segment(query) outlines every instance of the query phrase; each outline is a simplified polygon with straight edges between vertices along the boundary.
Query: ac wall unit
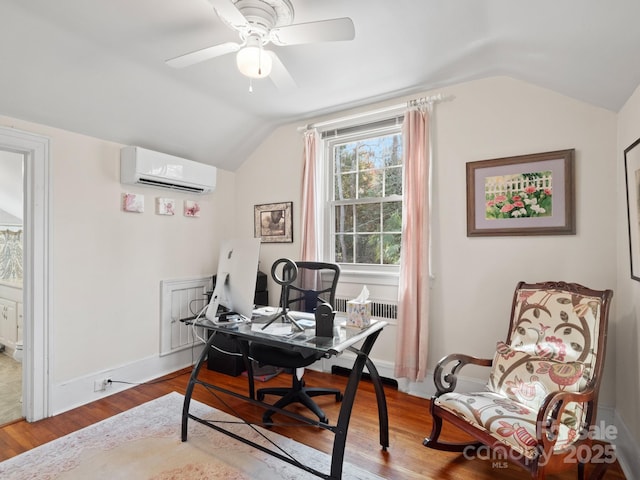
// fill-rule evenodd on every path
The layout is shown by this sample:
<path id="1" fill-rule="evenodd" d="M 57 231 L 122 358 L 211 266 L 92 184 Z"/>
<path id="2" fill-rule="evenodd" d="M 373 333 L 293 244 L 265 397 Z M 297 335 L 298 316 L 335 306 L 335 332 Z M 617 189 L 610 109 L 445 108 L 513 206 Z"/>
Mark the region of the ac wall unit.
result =
<path id="1" fill-rule="evenodd" d="M 121 149 L 121 183 L 125 184 L 142 185 L 183 191 L 201 194 L 213 192 L 216 185 L 216 168 L 212 166 L 135 146 L 128 146 Z"/>

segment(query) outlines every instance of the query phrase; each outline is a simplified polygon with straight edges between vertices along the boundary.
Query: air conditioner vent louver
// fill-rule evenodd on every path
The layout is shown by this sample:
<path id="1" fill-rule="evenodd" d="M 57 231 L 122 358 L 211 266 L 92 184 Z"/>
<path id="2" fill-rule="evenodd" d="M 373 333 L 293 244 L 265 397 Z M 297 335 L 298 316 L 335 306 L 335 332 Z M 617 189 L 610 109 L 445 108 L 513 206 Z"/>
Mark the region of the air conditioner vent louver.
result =
<path id="1" fill-rule="evenodd" d="M 142 185 L 158 188 L 176 190 L 199 194 L 210 193 L 215 190 L 217 171 L 215 167 L 170 155 L 133 146 L 128 146 L 121 149 L 121 184 Z"/>
<path id="2" fill-rule="evenodd" d="M 167 188 L 194 193 L 204 193 L 204 188 L 200 187 L 193 187 L 182 185 L 172 183 L 142 178 L 136 183 L 151 186 L 155 186 L 161 188 Z"/>

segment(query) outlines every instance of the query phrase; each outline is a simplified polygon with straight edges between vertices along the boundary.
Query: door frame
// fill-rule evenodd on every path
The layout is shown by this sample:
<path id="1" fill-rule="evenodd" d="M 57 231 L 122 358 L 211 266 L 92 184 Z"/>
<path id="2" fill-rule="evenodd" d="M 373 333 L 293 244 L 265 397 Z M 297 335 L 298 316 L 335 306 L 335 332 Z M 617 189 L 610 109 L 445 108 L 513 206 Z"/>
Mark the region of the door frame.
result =
<path id="1" fill-rule="evenodd" d="M 50 376 L 52 344 L 52 278 L 51 231 L 50 219 L 51 215 L 51 181 L 50 138 L 10 128 L 0 127 L 0 149 L 24 154 L 24 199 L 23 298 L 24 315 L 23 336 L 23 414 L 30 423 L 51 415 L 51 393 Z"/>

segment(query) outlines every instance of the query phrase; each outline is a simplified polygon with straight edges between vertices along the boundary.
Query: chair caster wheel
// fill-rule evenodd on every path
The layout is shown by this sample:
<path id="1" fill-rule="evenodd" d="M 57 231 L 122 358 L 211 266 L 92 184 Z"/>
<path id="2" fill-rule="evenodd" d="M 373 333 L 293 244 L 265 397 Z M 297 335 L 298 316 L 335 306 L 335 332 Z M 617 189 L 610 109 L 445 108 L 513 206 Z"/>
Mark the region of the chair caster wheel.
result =
<path id="1" fill-rule="evenodd" d="M 340 393 L 336 393 L 335 398 L 336 398 L 336 402 L 341 402 L 343 400 L 343 396 L 342 393 L 338 392 Z"/>
<path id="2" fill-rule="evenodd" d="M 262 401 L 263 401 L 265 397 L 264 393 L 258 392 L 257 395 L 257 400 Z"/>

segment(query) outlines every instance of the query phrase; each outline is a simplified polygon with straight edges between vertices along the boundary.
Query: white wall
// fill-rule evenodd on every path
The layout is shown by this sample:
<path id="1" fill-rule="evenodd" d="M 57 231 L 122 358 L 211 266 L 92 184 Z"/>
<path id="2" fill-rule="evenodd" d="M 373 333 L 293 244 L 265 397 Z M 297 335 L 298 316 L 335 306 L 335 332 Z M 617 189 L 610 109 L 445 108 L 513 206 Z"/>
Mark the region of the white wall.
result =
<path id="1" fill-rule="evenodd" d="M 453 350 L 491 358 L 497 338 L 504 339 L 513 289 L 517 281 L 566 280 L 599 289 L 615 288 L 615 238 L 611 233 L 615 227 L 615 217 L 605 199 L 614 197 L 616 185 L 611 170 L 611 162 L 615 155 L 616 117 L 613 113 L 513 79 L 495 78 L 460 85 L 447 91 L 456 97 L 452 103 L 439 105 L 436 116 L 435 151 L 436 159 L 435 204 L 435 270 L 437 279 L 433 294 L 430 364 Z M 466 236 L 465 162 L 556 150 L 576 148 L 576 235 L 470 238 Z M 613 353 L 608 360 L 600 400 L 601 404 L 614 406 Z"/>
<path id="2" fill-rule="evenodd" d="M 431 315 L 429 368 L 446 353 L 464 352 L 487 357 L 495 350 L 495 341 L 505 338 L 512 293 L 517 281 L 565 280 L 578 282 L 594 288 L 615 288 L 615 217 L 604 199 L 615 197 L 616 182 L 610 166 L 616 154 L 616 114 L 510 78 L 499 77 L 443 88 L 437 92 L 454 95 L 454 101 L 437 104 L 434 129 L 434 268 L 436 279 L 431 292 Z M 563 149 L 576 148 L 576 196 L 577 234 L 568 236 L 498 237 L 472 238 L 466 237 L 466 162 Z M 294 244 L 263 244 L 262 260 L 269 266 L 273 260 L 283 256 L 298 257 L 300 250 L 299 236 L 303 139 L 295 123 L 277 129 L 247 161 L 237 173 L 237 211 L 240 217 L 250 216 L 254 204 L 287 201 L 294 201 Z M 395 328 L 384 330 L 373 353 L 376 361 L 393 362 L 395 355 Z M 600 403 L 614 406 L 613 353 L 609 358 Z M 399 103 L 408 97 L 368 107 L 373 108 Z M 419 391 L 430 390 L 428 385 L 411 387 Z M 324 118 L 307 120 L 311 124 Z M 470 375 L 480 377 L 480 371 Z"/>
<path id="3" fill-rule="evenodd" d="M 280 289 L 271 281 L 270 274 L 271 267 L 275 260 L 284 257 L 295 259 L 299 257 L 300 249 L 300 222 L 302 167 L 303 167 L 302 138 L 293 125 L 279 128 L 262 143 L 258 148 L 236 172 L 235 210 L 237 215 L 237 232 L 239 236 L 254 236 L 254 205 L 293 201 L 293 243 L 262 243 L 260 251 L 260 270 L 269 276 L 270 302 L 277 302 Z"/>
<path id="4" fill-rule="evenodd" d="M 93 396 L 92 381 L 83 391 L 64 397 L 81 378 L 122 366 L 120 380 L 140 381 L 163 373 L 149 359 L 157 359 L 159 351 L 160 280 L 210 274 L 215 271 L 220 240 L 236 225 L 233 198 L 235 187 L 234 174 L 218 170 L 218 187 L 212 195 L 199 196 L 141 187 L 124 187 L 119 180 L 119 144 L 1 116 L 0 125 L 47 136 L 51 139 L 53 254 L 53 353 L 51 377 L 54 413 L 69 408 L 80 401 L 78 394 Z M 120 198 L 125 191 L 145 195 L 145 213 L 123 213 Z M 168 197 L 178 200 L 179 212 L 173 217 L 155 215 L 155 197 Z M 183 199 L 199 200 L 201 207 L 201 218 L 185 218 L 181 211 Z M 133 365 L 144 361 L 147 371 L 134 370 Z"/>
<path id="5" fill-rule="evenodd" d="M 623 427 L 628 429 L 629 436 L 635 439 L 636 444 L 630 450 L 629 458 L 635 458 L 637 472 L 640 467 L 640 459 L 637 455 L 640 450 L 640 350 L 638 346 L 640 342 L 640 283 L 630 278 L 629 242 L 624 157 L 624 150 L 640 137 L 640 86 L 619 113 L 618 126 L 618 139 L 615 160 L 615 167 L 611 164 L 611 170 L 616 171 L 617 191 L 615 206 L 617 225 L 617 280 L 616 349 L 616 408 Z"/>

